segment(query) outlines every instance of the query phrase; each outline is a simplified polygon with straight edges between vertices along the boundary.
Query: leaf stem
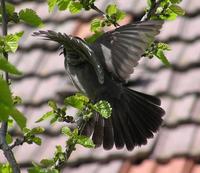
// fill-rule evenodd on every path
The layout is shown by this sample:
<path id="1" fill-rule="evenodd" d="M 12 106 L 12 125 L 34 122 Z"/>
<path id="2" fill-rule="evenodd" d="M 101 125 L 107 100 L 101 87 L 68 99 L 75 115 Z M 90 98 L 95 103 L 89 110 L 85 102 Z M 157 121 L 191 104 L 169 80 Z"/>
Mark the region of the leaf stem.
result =
<path id="1" fill-rule="evenodd" d="M 6 141 L 6 136 L 8 128 L 6 120 L 1 123 L 0 134 L 0 149 L 4 151 L 3 152 L 11 167 L 12 167 L 13 173 L 20 173 L 20 169 L 18 164 L 17 163 L 13 153 L 11 149 L 8 145 Z M 8 24 L 7 15 L 6 11 L 5 0 L 1 0 L 2 20 L 2 35 L 5 36 L 7 35 Z M 5 74 L 5 79 L 9 84 L 9 77 L 7 71 Z M 5 58 L 8 60 L 8 56 L 7 52 L 3 52 Z"/>

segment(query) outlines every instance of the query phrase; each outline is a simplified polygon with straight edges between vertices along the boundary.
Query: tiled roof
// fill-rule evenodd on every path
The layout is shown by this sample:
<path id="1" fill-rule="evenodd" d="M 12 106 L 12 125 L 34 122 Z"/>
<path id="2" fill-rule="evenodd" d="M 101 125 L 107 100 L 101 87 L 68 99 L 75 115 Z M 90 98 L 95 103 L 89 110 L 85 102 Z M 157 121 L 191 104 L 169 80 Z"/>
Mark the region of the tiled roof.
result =
<path id="1" fill-rule="evenodd" d="M 200 67 L 200 5 L 199 0 L 183 0 L 182 6 L 186 11 L 186 15 L 174 21 L 166 22 L 159 37 L 159 39 L 170 44 L 172 50 L 166 55 L 172 64 L 172 68 L 166 68 L 156 59 L 149 60 L 143 59 L 140 63 L 130 81 L 127 85 L 135 89 L 159 96 L 162 101 L 162 106 L 165 110 L 166 114 L 163 126 L 153 139 L 149 140 L 147 145 L 140 147 L 136 147 L 132 152 L 128 152 L 126 149 L 120 150 L 113 149 L 109 151 L 105 151 L 101 148 L 92 150 L 86 149 L 80 146 L 73 154 L 66 169 L 70 173 L 74 172 L 79 173 L 87 171 L 89 173 L 118 172 L 125 173 L 148 172 L 158 173 L 159 172 L 183 172 L 182 170 L 193 173 L 200 171 L 200 167 L 196 163 L 200 161 Z M 12 62 L 16 64 L 18 68 L 25 72 L 24 76 L 16 78 L 12 77 L 13 81 L 12 86 L 14 93 L 22 97 L 24 101 L 20 108 L 27 116 L 29 128 L 37 125 L 34 123 L 44 112 L 48 111 L 47 101 L 51 99 L 57 100 L 60 104 L 65 96 L 73 94 L 76 90 L 71 83 L 64 70 L 63 57 L 58 55 L 58 46 L 31 36 L 35 29 L 21 24 L 16 26 L 10 26 L 9 32 L 13 32 L 25 30 L 25 35 L 22 39 L 18 53 L 9 57 Z M 55 12 L 52 14 L 48 14 L 47 4 L 43 1 L 30 1 L 14 0 L 18 10 L 25 7 L 34 8 L 44 20 L 46 24 L 45 29 L 50 29 L 80 36 L 85 36 L 89 31 L 88 23 L 90 19 L 97 15 L 93 12 L 88 12 L 73 16 L 66 12 Z M 64 145 L 65 139 L 63 136 L 59 136 L 58 125 L 50 127 L 48 123 L 39 124 L 47 128 L 41 148 L 35 145 L 25 145 L 15 149 L 15 154 L 20 163 L 23 168 L 29 166 L 32 160 L 38 161 L 52 155 L 55 145 Z M 127 11 L 130 17 L 129 20 L 137 20 L 142 16 L 146 1 L 132 0 L 118 0 L 116 1 L 122 9 Z M 97 3 L 99 8 L 103 9 L 110 0 L 102 0 Z M 16 136 L 19 135 L 18 130 L 11 130 L 12 134 Z M 146 160 L 139 164 L 143 159 L 152 159 Z M 192 167 L 189 171 L 188 164 Z M 3 158 L 1 151 L 0 158 Z"/>

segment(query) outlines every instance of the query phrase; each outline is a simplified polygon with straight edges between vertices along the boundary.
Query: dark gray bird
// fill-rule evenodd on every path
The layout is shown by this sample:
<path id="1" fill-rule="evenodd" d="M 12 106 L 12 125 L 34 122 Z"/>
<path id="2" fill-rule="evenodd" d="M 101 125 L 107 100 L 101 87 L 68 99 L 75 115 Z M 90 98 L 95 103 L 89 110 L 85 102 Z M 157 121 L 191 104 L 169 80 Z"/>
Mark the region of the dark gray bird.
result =
<path id="1" fill-rule="evenodd" d="M 132 150 L 135 146 L 139 146 L 147 143 L 147 139 L 153 137 L 153 132 L 157 131 L 162 122 L 162 117 L 165 113 L 163 109 L 160 106 L 161 103 L 159 99 L 153 96 L 129 89 L 123 86 L 133 72 L 133 68 L 138 65 L 138 62 L 150 44 L 154 41 L 155 37 L 159 32 L 163 23 L 162 21 L 154 21 L 153 20 L 130 24 L 118 27 L 114 30 L 105 33 L 101 36 L 92 44 L 88 44 L 80 38 L 47 30 L 49 31 L 43 31 L 35 32 L 34 35 L 44 37 L 45 39 L 57 42 L 63 46 L 65 59 L 65 67 L 71 79 L 77 88 L 94 101 L 105 100 L 111 104 L 112 108 L 112 116 L 106 120 L 97 114 L 86 124 L 82 134 L 89 136 L 92 136 L 92 138 L 97 147 L 101 145 L 106 149 L 111 149 L 115 145 L 117 149 L 122 149 L 125 144 L 128 150 Z"/>

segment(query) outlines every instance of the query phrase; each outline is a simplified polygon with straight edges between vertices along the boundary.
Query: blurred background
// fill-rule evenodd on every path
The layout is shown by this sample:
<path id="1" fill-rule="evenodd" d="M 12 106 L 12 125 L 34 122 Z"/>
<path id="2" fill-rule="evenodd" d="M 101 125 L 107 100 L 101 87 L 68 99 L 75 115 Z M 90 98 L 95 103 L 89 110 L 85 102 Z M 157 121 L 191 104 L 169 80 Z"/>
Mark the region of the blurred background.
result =
<path id="1" fill-rule="evenodd" d="M 170 44 L 172 50 L 166 54 L 173 67 L 167 68 L 156 58 L 152 59 L 143 58 L 133 74 L 131 79 L 127 85 L 131 88 L 161 97 L 162 105 L 166 112 L 164 119 L 164 124 L 154 138 L 149 140 L 147 145 L 135 148 L 131 153 L 125 149 L 119 150 L 114 149 L 106 151 L 101 148 L 95 149 L 86 149 L 77 145 L 77 150 L 73 153 L 63 172 L 72 173 L 161 173 L 200 173 L 200 69 L 200 0 L 183 0 L 181 5 L 186 12 L 185 16 L 179 18 L 175 21 L 170 21 L 166 22 L 158 38 L 163 42 Z M 48 100 L 55 100 L 59 103 L 62 103 L 64 98 L 76 92 L 64 69 L 64 58 L 59 55 L 58 46 L 50 42 L 45 42 L 37 38 L 33 38 L 31 35 L 36 29 L 23 24 L 9 26 L 9 33 L 12 33 L 25 30 L 25 33 L 21 41 L 19 51 L 14 55 L 9 56 L 10 61 L 18 66 L 16 67 L 25 73 L 22 77 L 12 77 L 12 89 L 16 95 L 22 97 L 23 103 L 19 106 L 28 119 L 28 127 L 43 126 L 48 130 L 42 136 L 43 142 L 40 147 L 34 144 L 30 145 L 25 144 L 21 147 L 15 148 L 14 152 L 21 167 L 24 170 L 31 165 L 31 161 L 38 161 L 52 156 L 56 145 L 65 145 L 65 137 L 60 134 L 60 125 L 56 125 L 50 126 L 48 122 L 43 122 L 39 124 L 34 123 L 41 115 L 49 110 L 47 104 Z M 71 16 L 68 12 L 54 12 L 50 14 L 48 12 L 47 2 L 43 0 L 8 0 L 15 4 L 17 9 L 28 8 L 35 9 L 46 25 L 43 29 L 49 29 L 83 37 L 85 37 L 89 34 L 90 26 L 89 22 L 97 15 L 94 11 L 86 12 Z M 103 11 L 108 3 L 116 3 L 120 9 L 125 10 L 128 15 L 122 23 L 128 23 L 140 20 L 144 13 L 144 9 L 146 6 L 146 0 L 100 0 L 95 4 Z M 13 129 L 10 133 L 16 137 L 20 135 L 17 129 Z M 0 161 L 5 161 L 2 153 L 0 150 Z"/>

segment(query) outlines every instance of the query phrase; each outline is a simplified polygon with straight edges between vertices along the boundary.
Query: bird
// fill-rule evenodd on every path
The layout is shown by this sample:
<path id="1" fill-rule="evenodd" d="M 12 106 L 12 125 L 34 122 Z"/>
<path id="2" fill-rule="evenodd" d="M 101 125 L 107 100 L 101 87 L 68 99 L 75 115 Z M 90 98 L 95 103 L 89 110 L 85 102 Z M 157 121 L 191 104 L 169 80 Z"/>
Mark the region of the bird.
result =
<path id="1" fill-rule="evenodd" d="M 105 32 L 92 43 L 88 43 L 81 38 L 63 33 L 57 32 L 50 30 L 44 31 L 40 30 L 33 33 L 34 36 L 38 36 L 46 40 L 50 40 L 58 43 L 62 46 L 64 57 L 64 62 L 65 68 L 72 81 L 79 91 L 85 94 L 94 102 L 102 100 L 109 102 L 112 108 L 112 113 L 110 118 L 104 118 L 96 112 L 92 117 L 85 125 L 81 134 L 91 137 L 96 147 L 102 146 L 106 150 L 110 150 L 114 146 L 118 149 L 123 149 L 124 147 L 131 152 L 135 147 L 147 144 L 147 140 L 153 137 L 154 135 L 159 129 L 163 121 L 163 117 L 165 113 L 161 106 L 161 100 L 154 96 L 128 88 L 125 85 L 134 71 L 134 68 L 138 65 L 140 60 L 144 54 L 145 50 L 155 41 L 155 37 L 159 34 L 163 24 L 163 21 L 159 20 L 146 20 L 132 23 L 116 27 L 115 29 Z"/>

